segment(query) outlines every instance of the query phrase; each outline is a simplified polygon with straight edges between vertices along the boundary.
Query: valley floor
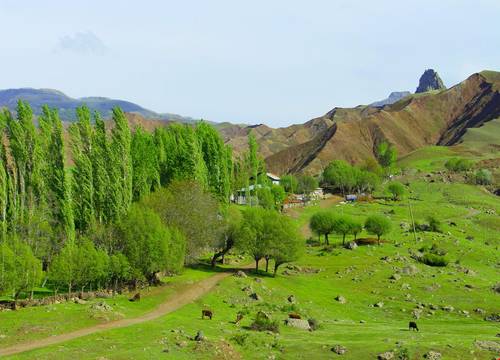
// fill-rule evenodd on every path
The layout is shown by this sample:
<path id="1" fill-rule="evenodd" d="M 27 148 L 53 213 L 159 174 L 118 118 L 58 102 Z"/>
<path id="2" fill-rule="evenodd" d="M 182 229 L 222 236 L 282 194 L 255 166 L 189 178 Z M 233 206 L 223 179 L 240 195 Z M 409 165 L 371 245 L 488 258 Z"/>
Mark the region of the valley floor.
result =
<path id="1" fill-rule="evenodd" d="M 0 313 L 0 354 L 9 355 L 8 349 L 17 344 L 25 351 L 5 357 L 15 359 L 246 359 L 376 359 L 379 353 L 391 351 L 397 356 L 409 353 L 409 359 L 421 359 L 431 350 L 441 353 L 443 359 L 492 359 L 500 353 L 484 349 L 487 344 L 500 346 L 500 326 L 498 322 L 484 320 L 485 316 L 500 312 L 500 295 L 491 289 L 500 280 L 500 244 L 499 199 L 476 186 L 427 181 L 419 177 L 411 178 L 411 199 L 415 220 L 422 221 L 431 213 L 443 222 L 443 233 L 419 232 L 417 242 L 405 228 L 409 221 L 408 201 L 341 204 L 332 201 L 326 206 L 361 219 L 372 213 L 386 214 L 393 222 L 393 229 L 381 245 L 362 245 L 353 250 L 342 249 L 340 237 L 332 237 L 335 247 L 307 246 L 303 257 L 296 263 L 284 267 L 276 278 L 263 273 L 256 276 L 250 271 L 247 277 L 228 276 L 224 273 L 213 274 L 203 269 L 189 269 L 170 286 L 155 289 L 139 303 L 129 303 L 125 297 L 105 300 L 126 319 L 116 323 L 90 318 L 85 305 L 65 304 Z M 446 267 L 432 267 L 416 262 L 410 255 L 422 247 L 433 244 L 446 251 L 450 264 Z M 280 322 L 280 334 L 251 331 L 249 327 L 258 311 L 263 311 Z M 312 332 L 286 326 L 283 322 L 292 311 L 307 319 L 317 319 L 320 328 Z M 308 218 L 327 203 L 293 211 L 292 216 L 306 235 Z M 201 311 L 209 307 L 214 313 L 214 320 L 201 320 Z M 71 334 L 89 328 L 101 330 L 72 339 Z M 336 345 L 344 346 L 348 351 L 341 357 L 330 350 Z M 408 330 L 408 321 L 417 321 L 420 332 Z M 191 339 L 201 330 L 206 338 L 199 343 Z M 239 326 L 234 323 L 238 312 L 245 315 Z M 48 345 L 40 348 L 22 347 L 28 343 Z M 259 301 L 249 297 L 251 293 L 258 293 Z M 345 304 L 334 299 L 339 296 L 345 297 Z M 192 294 L 179 299 L 176 294 Z M 369 234 L 363 233 L 358 237 L 367 238 Z M 51 339 L 69 340 L 60 343 Z"/>

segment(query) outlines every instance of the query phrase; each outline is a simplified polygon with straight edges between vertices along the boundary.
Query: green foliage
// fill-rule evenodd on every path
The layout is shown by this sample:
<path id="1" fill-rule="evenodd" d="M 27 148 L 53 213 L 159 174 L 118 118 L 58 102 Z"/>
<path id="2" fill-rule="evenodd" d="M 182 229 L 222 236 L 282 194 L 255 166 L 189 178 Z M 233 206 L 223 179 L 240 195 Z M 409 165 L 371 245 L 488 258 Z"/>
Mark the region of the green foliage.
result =
<path id="1" fill-rule="evenodd" d="M 175 181 L 166 188 L 162 188 L 146 197 L 141 202 L 144 206 L 153 210 L 158 214 L 165 225 L 176 228 L 184 234 L 187 242 L 186 247 L 186 262 L 191 263 L 206 249 L 213 248 L 218 243 L 222 229 L 224 224 L 219 217 L 219 205 L 212 193 L 206 191 L 199 183 L 190 181 Z"/>
<path id="2" fill-rule="evenodd" d="M 427 216 L 427 218 L 429 225 L 429 230 L 433 232 L 442 232 L 442 228 L 440 227 L 442 226 L 441 221 L 434 216 L 432 215 Z"/>
<path id="3" fill-rule="evenodd" d="M 319 185 L 317 179 L 311 176 L 305 175 L 303 175 L 298 177 L 298 182 L 297 193 L 302 194 L 309 194 L 315 190 Z"/>
<path id="4" fill-rule="evenodd" d="M 399 182 L 395 181 L 393 181 L 388 184 L 386 188 L 387 192 L 388 192 L 392 195 L 392 199 L 396 201 L 396 200 L 400 200 L 405 194 L 406 193 L 406 189 L 404 185 Z"/>
<path id="5" fill-rule="evenodd" d="M 289 193 L 293 194 L 298 193 L 299 180 L 298 180 L 296 176 L 292 175 L 285 175 L 280 178 L 280 183 L 281 185 L 287 193 Z"/>
<path id="6" fill-rule="evenodd" d="M 371 215 L 366 219 L 365 224 L 365 229 L 371 234 L 376 235 L 380 245 L 380 237 L 385 234 L 389 233 L 391 229 L 391 224 L 390 220 L 383 216 L 379 215 Z"/>
<path id="7" fill-rule="evenodd" d="M 397 151 L 393 145 L 385 141 L 381 143 L 380 143 L 377 149 L 377 158 L 381 166 L 385 168 L 392 168 L 394 165 L 397 159 Z"/>
<path id="8" fill-rule="evenodd" d="M 446 169 L 453 172 L 464 172 L 470 170 L 471 170 L 474 165 L 475 164 L 471 161 L 463 158 L 453 158 L 448 160 L 445 164 Z"/>
<path id="9" fill-rule="evenodd" d="M 427 265 L 435 267 L 444 267 L 448 265 L 449 261 L 443 256 L 427 252 L 418 260 L 421 262 Z"/>
<path id="10" fill-rule="evenodd" d="M 357 236 L 363 229 L 363 224 L 360 222 L 354 219 L 350 219 L 349 226 L 349 234 L 351 234 L 354 236 L 354 240 L 356 240 Z"/>
<path id="11" fill-rule="evenodd" d="M 354 222 L 353 222 L 352 218 L 346 215 L 337 215 L 333 217 L 332 228 L 333 228 L 333 232 L 342 236 L 343 237 L 342 242 L 343 246 L 345 243 L 345 239 L 346 235 L 350 233 L 353 228 L 353 226 Z"/>
<path id="12" fill-rule="evenodd" d="M 258 200 L 258 204 L 262 207 L 266 209 L 274 209 L 275 207 L 275 200 L 270 188 L 268 187 L 261 187 L 263 188 L 258 188 L 256 192 Z"/>
<path id="13" fill-rule="evenodd" d="M 275 320 L 271 319 L 268 315 L 262 312 L 258 312 L 255 318 L 250 327 L 252 330 L 259 331 L 269 331 L 275 333 L 279 333 L 279 324 L 277 320 Z"/>
<path id="14" fill-rule="evenodd" d="M 160 187 L 160 178 L 157 148 L 153 135 L 144 131 L 141 127 L 137 127 L 132 137 L 131 150 L 133 172 L 132 191 L 134 200 L 138 200 L 156 189 Z"/>
<path id="15" fill-rule="evenodd" d="M 323 172 L 323 180 L 333 191 L 339 191 L 343 194 L 349 193 L 355 191 L 359 193 L 366 192 L 370 193 L 377 187 L 380 181 L 379 176 L 375 173 L 352 166 L 344 161 L 340 160 L 334 160 L 327 166 Z"/>
<path id="16" fill-rule="evenodd" d="M 327 210 L 323 210 L 317 212 L 311 216 L 309 224 L 310 229 L 315 233 L 319 235 L 325 235 L 325 244 L 329 246 L 329 241 L 328 237 L 334 230 L 333 225 L 335 218 L 334 212 Z"/>
<path id="17" fill-rule="evenodd" d="M 492 174 L 489 170 L 485 169 L 480 169 L 476 171 L 474 179 L 476 184 L 481 185 L 490 185 L 493 183 L 493 179 Z"/>

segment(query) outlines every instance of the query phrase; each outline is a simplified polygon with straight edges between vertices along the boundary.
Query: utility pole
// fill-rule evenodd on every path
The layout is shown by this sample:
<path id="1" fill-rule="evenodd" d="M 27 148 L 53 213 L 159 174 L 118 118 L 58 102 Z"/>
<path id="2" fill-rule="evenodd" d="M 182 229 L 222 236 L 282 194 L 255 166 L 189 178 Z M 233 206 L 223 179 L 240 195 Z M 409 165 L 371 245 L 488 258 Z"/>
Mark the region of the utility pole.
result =
<path id="1" fill-rule="evenodd" d="M 413 231 L 415 243 L 417 243 L 417 239 L 416 232 L 415 223 L 412 210 L 410 199 L 410 195 L 408 198 L 408 203 L 410 215 L 411 218 Z"/>

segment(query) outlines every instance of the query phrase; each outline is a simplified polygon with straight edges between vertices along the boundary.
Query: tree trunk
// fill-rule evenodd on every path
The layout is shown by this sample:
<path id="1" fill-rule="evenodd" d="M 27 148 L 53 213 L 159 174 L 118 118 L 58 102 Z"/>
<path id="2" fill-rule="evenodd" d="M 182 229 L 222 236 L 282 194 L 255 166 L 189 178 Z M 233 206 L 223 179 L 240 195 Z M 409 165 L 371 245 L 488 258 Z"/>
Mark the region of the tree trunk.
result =
<path id="1" fill-rule="evenodd" d="M 258 273 L 259 261 L 260 259 L 255 258 L 255 272 Z"/>
<path id="2" fill-rule="evenodd" d="M 342 244 L 345 245 L 345 238 L 346 234 L 344 232 L 343 236 L 343 240 Z"/>
<path id="3" fill-rule="evenodd" d="M 267 257 L 265 257 L 266 265 L 265 271 L 268 272 L 269 261 L 269 257 L 265 256 Z"/>
<path id="4" fill-rule="evenodd" d="M 380 245 L 380 235 L 377 235 L 378 245 Z"/>
<path id="5" fill-rule="evenodd" d="M 281 264 L 277 262 L 275 262 L 274 267 L 273 277 L 275 277 L 277 272 L 278 268 Z"/>
<path id="6" fill-rule="evenodd" d="M 328 233 L 326 233 L 325 236 L 325 244 L 328 245 L 329 245 Z"/>

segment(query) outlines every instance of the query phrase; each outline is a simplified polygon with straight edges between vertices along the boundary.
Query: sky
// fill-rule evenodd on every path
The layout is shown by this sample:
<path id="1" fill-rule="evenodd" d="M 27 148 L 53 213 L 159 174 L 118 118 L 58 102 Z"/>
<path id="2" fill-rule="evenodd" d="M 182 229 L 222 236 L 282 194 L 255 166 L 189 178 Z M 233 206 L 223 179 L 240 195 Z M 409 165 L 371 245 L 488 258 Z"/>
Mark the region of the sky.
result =
<path id="1" fill-rule="evenodd" d="M 157 112 L 168 112 L 215 121 L 252 124 L 263 123 L 275 127 L 304 122 L 325 113 L 334 107 L 350 107 L 383 99 L 392 91 L 415 90 L 420 76 L 426 68 L 434 68 L 449 87 L 484 69 L 500 70 L 500 0 L 442 0 L 436 1 L 344 0 L 264 0 L 242 1 L 229 0 L 99 1 L 95 0 L 75 1 L 0 0 L 0 89 L 25 87 L 57 89 L 72 97 L 101 96 L 131 101 Z"/>

